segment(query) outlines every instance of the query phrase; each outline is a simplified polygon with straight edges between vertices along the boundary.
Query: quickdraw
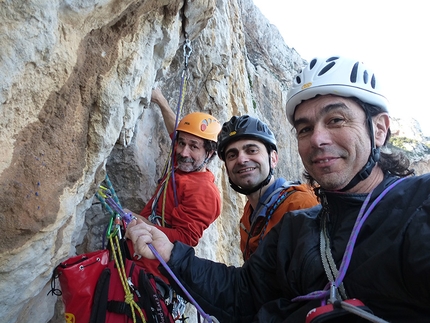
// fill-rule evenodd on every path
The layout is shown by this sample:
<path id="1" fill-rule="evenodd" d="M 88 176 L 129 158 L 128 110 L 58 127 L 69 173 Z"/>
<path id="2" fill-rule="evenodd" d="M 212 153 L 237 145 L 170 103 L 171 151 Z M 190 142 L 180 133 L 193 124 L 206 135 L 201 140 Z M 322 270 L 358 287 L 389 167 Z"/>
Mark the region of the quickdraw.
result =
<path id="1" fill-rule="evenodd" d="M 129 304 L 131 308 L 132 318 L 134 323 L 137 323 L 135 311 L 137 311 L 143 323 L 147 323 L 146 322 L 143 312 L 134 300 L 134 296 L 132 292 L 133 288 L 131 281 L 128 281 L 124 265 L 119 239 L 122 239 L 122 227 L 125 229 L 128 224 L 130 223 L 133 218 L 131 214 L 124 211 L 120 205 L 119 200 L 114 190 L 111 182 L 108 176 L 106 175 L 105 181 L 108 187 L 100 185 L 96 196 L 100 201 L 105 209 L 111 214 L 111 217 L 106 232 L 106 236 L 110 244 L 110 247 L 121 282 L 125 295 L 125 303 Z"/>

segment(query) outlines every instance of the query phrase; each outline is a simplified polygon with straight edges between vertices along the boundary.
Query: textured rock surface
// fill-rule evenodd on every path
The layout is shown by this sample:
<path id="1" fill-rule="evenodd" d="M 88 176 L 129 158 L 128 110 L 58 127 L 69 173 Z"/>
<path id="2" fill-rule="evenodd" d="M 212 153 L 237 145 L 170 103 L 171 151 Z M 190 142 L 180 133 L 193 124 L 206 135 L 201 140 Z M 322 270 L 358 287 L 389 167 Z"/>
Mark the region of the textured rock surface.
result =
<path id="1" fill-rule="evenodd" d="M 157 107 L 149 103 L 151 90 L 155 85 L 161 88 L 174 109 L 178 106 L 184 63 L 183 51 L 184 29 L 188 34 L 193 50 L 189 58 L 184 103 L 181 115 L 194 111 L 206 111 L 224 122 L 234 114 L 250 114 L 263 119 L 273 128 L 279 141 L 280 161 L 276 174 L 291 179 L 300 179 L 302 168 L 283 108 L 291 78 L 303 63 L 299 55 L 285 44 L 278 32 L 253 5 L 251 0 L 118 0 L 16 1 L 0 1 L 0 142 L 3 151 L 0 157 L 0 246 L 0 322 L 63 322 L 60 305 L 54 296 L 47 296 L 52 269 L 61 261 L 74 254 L 101 248 L 103 231 L 108 219 L 94 195 L 107 170 L 123 205 L 138 212 L 153 193 L 169 149 L 169 139 Z M 238 219 L 245 200 L 229 188 L 228 181 L 221 163 L 216 159 L 211 165 L 223 199 L 223 211 L 218 220 L 207 230 L 197 249 L 199 255 L 234 265 L 241 265 L 238 243 Z"/>

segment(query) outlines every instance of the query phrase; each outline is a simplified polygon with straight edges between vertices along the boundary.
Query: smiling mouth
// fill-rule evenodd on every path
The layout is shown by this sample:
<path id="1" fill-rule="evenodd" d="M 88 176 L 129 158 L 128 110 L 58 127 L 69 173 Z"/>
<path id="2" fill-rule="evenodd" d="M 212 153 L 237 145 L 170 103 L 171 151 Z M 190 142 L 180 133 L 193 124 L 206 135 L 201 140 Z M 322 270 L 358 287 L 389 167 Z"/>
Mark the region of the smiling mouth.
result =
<path id="1" fill-rule="evenodd" d="M 239 173 L 243 173 L 255 170 L 257 168 L 255 167 L 247 167 L 249 168 L 242 169 L 237 172 L 237 173 L 241 174 Z"/>
<path id="2" fill-rule="evenodd" d="M 329 163 L 339 158 L 333 157 L 326 157 L 328 158 L 317 159 L 312 161 L 313 164 L 324 164 Z"/>
<path id="3" fill-rule="evenodd" d="M 332 159 L 321 159 L 323 160 L 319 160 L 313 163 L 320 164 L 330 162 L 328 161 Z"/>

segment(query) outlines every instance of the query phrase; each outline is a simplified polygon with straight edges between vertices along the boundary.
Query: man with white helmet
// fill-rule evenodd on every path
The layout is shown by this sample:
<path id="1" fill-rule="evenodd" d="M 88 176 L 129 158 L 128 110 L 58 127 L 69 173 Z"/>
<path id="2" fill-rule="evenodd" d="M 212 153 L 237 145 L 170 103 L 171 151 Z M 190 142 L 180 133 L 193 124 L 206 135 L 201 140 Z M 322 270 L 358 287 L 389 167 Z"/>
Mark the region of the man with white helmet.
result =
<path id="1" fill-rule="evenodd" d="M 314 58 L 294 79 L 294 84 L 288 95 L 287 116 L 297 133 L 298 147 L 309 181 L 320 185 L 316 191 L 322 205 L 286 214 L 278 225 L 272 229 L 254 255 L 240 268 L 230 268 L 196 258 L 188 247 L 179 243 L 166 243 L 162 234 L 142 224 L 132 225 L 127 233 L 134 242 L 139 253 L 147 257 L 152 256 L 145 243 L 152 243 L 204 308 L 223 322 L 359 322 L 363 321 L 382 322 L 429 322 L 430 312 L 430 175 L 414 176 L 407 159 L 403 155 L 389 153 L 384 147 L 390 135 L 388 109 L 388 103 L 373 72 L 361 62 L 336 56 L 325 58 Z"/>

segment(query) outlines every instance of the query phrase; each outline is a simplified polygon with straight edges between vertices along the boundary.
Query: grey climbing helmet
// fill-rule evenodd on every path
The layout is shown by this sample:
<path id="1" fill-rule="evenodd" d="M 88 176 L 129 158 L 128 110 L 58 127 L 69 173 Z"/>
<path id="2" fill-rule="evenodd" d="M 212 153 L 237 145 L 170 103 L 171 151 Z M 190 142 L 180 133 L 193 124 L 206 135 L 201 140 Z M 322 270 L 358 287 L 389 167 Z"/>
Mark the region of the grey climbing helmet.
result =
<path id="1" fill-rule="evenodd" d="M 224 123 L 220 132 L 218 135 L 218 154 L 223 161 L 225 161 L 225 148 L 231 143 L 238 140 L 250 138 L 258 140 L 269 146 L 273 149 L 277 151 L 276 139 L 273 133 L 265 123 L 255 118 L 248 115 L 242 116 L 233 116 L 229 121 Z"/>

